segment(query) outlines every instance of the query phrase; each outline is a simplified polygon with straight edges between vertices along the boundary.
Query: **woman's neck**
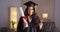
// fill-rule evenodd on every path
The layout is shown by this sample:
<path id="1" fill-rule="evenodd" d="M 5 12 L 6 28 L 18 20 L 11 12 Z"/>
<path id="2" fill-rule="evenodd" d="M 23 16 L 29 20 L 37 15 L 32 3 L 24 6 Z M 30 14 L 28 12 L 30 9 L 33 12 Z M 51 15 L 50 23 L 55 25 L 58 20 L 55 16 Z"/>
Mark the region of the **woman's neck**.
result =
<path id="1" fill-rule="evenodd" d="M 32 19 L 32 16 L 27 16 L 31 19 Z"/>

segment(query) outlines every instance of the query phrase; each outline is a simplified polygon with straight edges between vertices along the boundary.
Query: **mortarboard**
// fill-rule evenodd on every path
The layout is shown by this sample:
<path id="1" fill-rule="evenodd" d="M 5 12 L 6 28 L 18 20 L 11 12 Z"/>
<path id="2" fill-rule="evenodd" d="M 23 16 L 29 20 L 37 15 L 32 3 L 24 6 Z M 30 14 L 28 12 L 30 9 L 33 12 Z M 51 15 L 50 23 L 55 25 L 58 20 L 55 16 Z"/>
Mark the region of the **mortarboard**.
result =
<path id="1" fill-rule="evenodd" d="M 39 5 L 31 1 L 29 1 L 23 4 L 27 6 L 27 7 L 32 6 L 34 6 Z"/>

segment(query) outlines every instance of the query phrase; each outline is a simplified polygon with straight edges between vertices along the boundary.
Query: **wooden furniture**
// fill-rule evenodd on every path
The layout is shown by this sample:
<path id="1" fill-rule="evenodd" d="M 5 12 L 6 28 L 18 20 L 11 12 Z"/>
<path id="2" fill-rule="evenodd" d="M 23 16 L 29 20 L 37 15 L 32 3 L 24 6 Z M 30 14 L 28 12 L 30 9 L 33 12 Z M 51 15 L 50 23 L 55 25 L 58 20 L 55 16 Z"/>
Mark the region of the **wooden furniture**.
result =
<path id="1" fill-rule="evenodd" d="M 7 32 L 7 28 L 6 27 L 2 27 L 1 30 L 1 32 Z"/>
<path id="2" fill-rule="evenodd" d="M 42 32 L 54 32 L 55 26 L 55 22 L 48 19 L 47 19 L 43 21 L 43 25 Z"/>

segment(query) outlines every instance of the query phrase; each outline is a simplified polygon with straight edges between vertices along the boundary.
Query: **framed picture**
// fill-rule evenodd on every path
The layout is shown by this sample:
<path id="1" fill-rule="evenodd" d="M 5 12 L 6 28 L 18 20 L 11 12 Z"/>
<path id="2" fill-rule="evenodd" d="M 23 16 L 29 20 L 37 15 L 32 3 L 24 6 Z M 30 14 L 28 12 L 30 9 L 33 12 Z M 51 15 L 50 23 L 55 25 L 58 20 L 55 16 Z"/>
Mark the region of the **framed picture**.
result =
<path id="1" fill-rule="evenodd" d="M 11 7 L 10 7 L 9 11 L 10 9 L 10 28 L 15 30 L 16 32 L 17 26 L 17 7 L 13 6 Z"/>

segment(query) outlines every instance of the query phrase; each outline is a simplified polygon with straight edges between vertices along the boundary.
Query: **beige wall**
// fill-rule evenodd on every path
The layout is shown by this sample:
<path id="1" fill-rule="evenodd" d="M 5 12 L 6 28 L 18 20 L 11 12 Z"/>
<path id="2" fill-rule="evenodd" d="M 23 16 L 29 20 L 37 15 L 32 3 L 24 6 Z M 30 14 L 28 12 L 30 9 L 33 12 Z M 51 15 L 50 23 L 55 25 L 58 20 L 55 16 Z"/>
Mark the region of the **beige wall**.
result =
<path id="1" fill-rule="evenodd" d="M 54 0 L 31 0 L 32 1 L 38 4 L 38 6 L 36 7 L 38 15 L 39 15 L 40 17 L 41 13 L 45 12 L 49 14 L 49 17 L 47 18 L 54 20 Z M 29 0 L 22 0 L 22 4 L 23 7 L 25 10 L 26 6 L 24 5 L 23 4 L 24 3 L 28 1 L 31 1 Z"/>
<path id="2" fill-rule="evenodd" d="M 0 27 L 9 27 L 9 7 L 14 6 L 16 6 L 18 9 L 17 13 L 18 11 L 18 21 L 21 14 L 19 10 L 19 8 L 21 4 L 21 0 L 0 0 Z"/>

